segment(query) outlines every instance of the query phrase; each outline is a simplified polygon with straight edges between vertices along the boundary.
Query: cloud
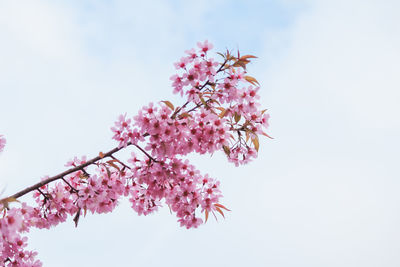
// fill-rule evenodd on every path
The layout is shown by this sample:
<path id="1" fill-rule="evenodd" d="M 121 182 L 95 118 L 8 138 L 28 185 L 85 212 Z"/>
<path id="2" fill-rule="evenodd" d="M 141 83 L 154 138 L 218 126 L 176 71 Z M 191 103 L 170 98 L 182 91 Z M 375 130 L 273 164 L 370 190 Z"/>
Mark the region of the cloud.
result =
<path id="1" fill-rule="evenodd" d="M 264 86 L 262 97 L 268 101 L 272 116 L 271 125 L 271 134 L 276 137 L 261 156 L 271 162 L 264 167 L 268 175 L 263 182 L 264 187 L 256 189 L 255 193 L 258 197 L 265 215 L 260 217 L 269 227 L 275 229 L 280 235 L 276 242 L 283 242 L 288 250 L 284 255 L 291 255 L 291 260 L 277 257 L 265 258 L 266 263 L 276 259 L 279 266 L 397 266 L 400 260 L 392 251 L 399 249 L 396 240 L 400 234 L 394 222 L 399 220 L 397 209 L 400 199 L 394 189 L 399 187 L 399 172 L 396 166 L 400 144 L 397 137 L 400 130 L 398 116 L 400 109 L 396 101 L 400 98 L 400 79 L 397 72 L 400 66 L 399 38 L 398 17 L 394 11 L 399 6 L 396 2 L 358 1 L 308 1 L 309 7 L 286 32 L 271 33 L 269 39 L 274 40 L 276 44 L 285 43 L 278 56 L 269 54 L 275 51 L 268 41 L 265 53 L 273 60 L 262 79 Z M 283 247 L 274 250 L 278 255 L 282 255 Z"/>
<path id="2" fill-rule="evenodd" d="M 270 134 L 276 139 L 262 141 L 259 159 L 246 167 L 233 169 L 219 153 L 210 158 L 193 157 L 193 162 L 204 172 L 221 179 L 225 197 L 223 202 L 233 210 L 225 221 L 219 223 L 211 222 L 196 231 L 181 230 L 166 208 L 154 216 L 137 217 L 125 203 L 111 215 L 87 217 L 76 231 L 71 224 L 64 224 L 50 231 L 33 231 L 30 236 L 31 246 L 37 248 L 46 265 L 71 265 L 58 259 L 65 256 L 56 243 L 62 243 L 80 264 L 101 266 L 133 264 L 151 266 L 202 266 L 206 264 L 240 266 L 399 266 L 398 252 L 398 189 L 399 111 L 399 35 L 397 11 L 399 6 L 398 2 L 358 1 L 304 1 L 300 13 L 286 20 L 277 19 L 272 26 L 268 23 L 273 14 L 279 18 L 283 12 L 299 8 L 298 1 L 273 2 L 270 6 L 279 6 L 278 11 L 257 1 L 250 1 L 238 7 L 223 0 L 217 3 L 177 1 L 171 4 L 164 1 L 139 2 L 116 1 L 55 4 L 47 1 L 19 2 L 3 1 L 0 5 L 0 35 L 1 77 L 0 133 L 7 136 L 7 147 L 0 160 L 0 180 L 8 183 L 7 192 L 12 192 L 38 180 L 42 175 L 57 173 L 63 169 L 62 163 L 74 155 L 97 154 L 100 149 L 113 146 L 107 131 L 117 114 L 124 112 L 132 114 L 142 105 L 158 99 L 172 99 L 168 79 L 173 71 L 172 63 L 199 38 L 211 38 L 223 46 L 228 38 L 251 50 L 265 40 L 265 49 L 252 67 L 262 85 L 262 100 L 272 114 Z M 218 12 L 221 8 L 230 12 L 222 22 Z"/>

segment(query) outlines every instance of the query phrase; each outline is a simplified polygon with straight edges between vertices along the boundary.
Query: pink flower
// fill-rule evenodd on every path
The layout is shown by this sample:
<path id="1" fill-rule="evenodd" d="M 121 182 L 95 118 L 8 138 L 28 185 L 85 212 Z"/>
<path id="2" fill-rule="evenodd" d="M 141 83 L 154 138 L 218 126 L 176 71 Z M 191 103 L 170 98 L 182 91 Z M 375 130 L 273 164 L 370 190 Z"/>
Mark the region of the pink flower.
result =
<path id="1" fill-rule="evenodd" d="M 179 62 L 174 63 L 176 69 L 185 69 L 187 64 L 189 63 L 189 62 L 188 58 L 184 57 L 182 57 Z"/>
<path id="2" fill-rule="evenodd" d="M 176 75 L 171 76 L 170 79 L 171 81 L 172 79 L 173 83 L 172 85 L 174 89 L 173 92 L 175 94 L 179 93 L 179 94 L 183 95 L 183 90 L 182 92 L 183 84 L 182 77 L 176 74 Z"/>
<path id="3" fill-rule="evenodd" d="M 197 69 L 193 68 L 188 71 L 188 72 L 183 74 L 183 84 L 185 85 L 189 85 L 194 86 L 198 83 L 199 73 L 195 70 Z"/>
<path id="4" fill-rule="evenodd" d="M 213 46 L 212 44 L 207 41 L 209 40 L 205 40 L 203 43 L 199 42 L 198 41 L 197 45 L 200 49 L 201 53 L 205 54 L 210 50 L 214 47 Z"/>
<path id="5" fill-rule="evenodd" d="M 6 140 L 3 135 L 0 135 L 0 152 L 2 152 L 6 144 Z"/>
<path id="6" fill-rule="evenodd" d="M 189 61 L 187 62 L 191 62 L 198 57 L 198 56 L 195 49 L 193 48 L 189 50 L 186 50 L 185 53 L 188 54 L 187 60 Z"/>
<path id="7" fill-rule="evenodd" d="M 229 161 L 237 166 L 248 163 L 257 156 L 259 147 L 258 138 L 268 126 L 269 115 L 259 109 L 259 88 L 247 75 L 244 67 L 230 62 L 225 66 L 206 55 L 214 46 L 206 40 L 197 44 L 198 48 L 186 51 L 187 55 L 174 64 L 178 72 L 171 77 L 173 92 L 187 97 L 186 103 L 172 107 L 161 102 L 143 107 L 133 119 L 124 114 L 119 116 L 111 130 L 119 148 L 130 146 L 140 154 L 132 153 L 130 159 L 119 161 L 121 154 L 108 155 L 94 161 L 76 157 L 66 163 L 67 167 L 78 167 L 76 171 L 62 177 L 62 180 L 47 184 L 34 191 L 33 195 L 36 205 L 30 206 L 22 202 L 19 208 L 4 209 L 7 203 L 1 204 L 0 229 L 0 262 L 5 266 L 42 266 L 39 261 L 35 260 L 36 252 L 26 250 L 27 238 L 20 235 L 29 231 L 31 227 L 42 228 L 49 228 L 58 224 L 73 216 L 76 224 L 87 211 L 94 213 L 107 213 L 113 211 L 122 196 L 128 197 L 134 211 L 141 215 L 147 215 L 156 211 L 165 203 L 176 216 L 181 226 L 188 228 L 197 228 L 202 222 L 201 213 L 205 213 L 206 221 L 210 213 L 223 215 L 221 208 L 227 209 L 219 203 L 222 196 L 219 182 L 198 170 L 186 160 L 181 158 L 190 153 L 213 153 L 219 150 L 224 151 Z M 6 139 L 0 134 L 0 152 L 4 149 Z M 77 166 L 87 162 L 92 164 L 82 169 Z"/>

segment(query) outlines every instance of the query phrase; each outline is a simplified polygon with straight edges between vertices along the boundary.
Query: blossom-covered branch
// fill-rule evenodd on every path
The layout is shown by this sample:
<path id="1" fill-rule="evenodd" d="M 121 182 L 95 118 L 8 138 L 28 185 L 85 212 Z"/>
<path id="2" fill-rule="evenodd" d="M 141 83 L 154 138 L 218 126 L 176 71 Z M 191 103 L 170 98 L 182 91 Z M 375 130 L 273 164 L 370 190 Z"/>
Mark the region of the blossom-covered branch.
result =
<path id="1" fill-rule="evenodd" d="M 35 259 L 36 252 L 26 250 L 27 238 L 22 236 L 32 228 L 49 228 L 63 222 L 71 215 L 77 227 L 81 217 L 88 213 L 110 213 L 117 205 L 120 198 L 124 196 L 129 198 L 133 209 L 140 215 L 150 214 L 163 205 L 167 205 L 176 215 L 181 226 L 188 228 L 194 228 L 207 221 L 210 213 L 224 215 L 225 206 L 220 203 L 221 196 L 220 183 L 206 174 L 202 174 L 184 157 L 190 153 L 211 154 L 217 151 L 224 151 L 228 160 L 237 166 L 247 163 L 257 156 L 259 148 L 259 135 L 269 136 L 264 132 L 268 125 L 269 114 L 259 108 L 258 81 L 247 74 L 246 66 L 254 56 L 250 55 L 234 55 L 229 51 L 219 54 L 222 58 L 221 63 L 208 55 L 213 45 L 206 41 L 198 44 L 198 48 L 186 51 L 186 55 L 174 64 L 178 72 L 171 77 L 173 92 L 184 97 L 184 104 L 175 106 L 172 102 L 165 100 L 156 104 L 152 103 L 142 108 L 135 117 L 120 115 L 112 129 L 113 139 L 117 141 L 117 147 L 90 159 L 76 157 L 65 165 L 69 169 L 55 176 L 43 178 L 40 182 L 6 198 L 0 199 L 0 208 L 3 212 L 0 221 L 0 229 L 2 238 L 0 242 L 0 262 L 7 266 L 41 266 L 40 260 Z M 32 191 L 32 195 L 37 205 L 31 206 L 23 202 L 15 204 L 11 203 Z M 121 149 L 131 149 L 131 157 L 124 159 L 117 155 Z M 4 145 L 0 135 L 0 151 Z"/>

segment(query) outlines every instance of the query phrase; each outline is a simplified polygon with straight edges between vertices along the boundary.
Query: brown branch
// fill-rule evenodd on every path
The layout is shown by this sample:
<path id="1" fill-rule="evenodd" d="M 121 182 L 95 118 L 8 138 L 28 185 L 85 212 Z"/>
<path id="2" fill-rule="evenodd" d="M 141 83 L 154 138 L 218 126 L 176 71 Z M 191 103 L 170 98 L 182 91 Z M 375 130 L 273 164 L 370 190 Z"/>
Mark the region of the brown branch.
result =
<path id="1" fill-rule="evenodd" d="M 82 164 L 61 173 L 52 177 L 50 177 L 20 191 L 6 198 L 0 199 L 0 202 L 7 199 L 16 199 L 23 196 L 32 191 L 37 190 L 42 193 L 40 189 L 43 186 L 57 180 L 62 179 L 67 183 L 72 190 L 76 189 L 71 186 L 63 177 L 70 174 L 80 170 L 84 172 L 87 176 L 88 175 L 84 168 L 95 163 L 100 160 L 106 157 L 112 157 L 112 153 L 113 154 L 119 151 L 125 147 L 117 147 L 107 152 L 94 158 Z M 159 162 L 155 159 L 143 149 L 139 146 L 135 144 L 132 144 L 140 150 L 151 160 L 155 162 Z M 175 111 L 171 117 L 171 118 L 175 119 L 176 115 L 184 108 L 189 104 L 189 100 L 186 103 Z M 224 67 L 228 60 L 226 59 L 221 65 L 219 69 L 218 69 L 216 73 L 222 72 Z M 210 83 L 208 80 L 198 89 L 201 90 Z M 197 104 L 191 111 L 199 107 Z M 142 135 L 145 137 L 149 135 L 148 133 Z M 128 143 L 127 146 L 132 145 L 131 143 Z"/>
<path id="2" fill-rule="evenodd" d="M 200 104 L 199 102 L 196 106 L 191 109 L 186 112 L 189 113 L 195 110 L 203 105 L 204 105 L 204 104 L 200 102 Z M 207 104 L 212 101 L 211 100 L 211 99 L 209 99 L 204 102 Z"/>
<path id="3" fill-rule="evenodd" d="M 142 148 L 139 146 L 135 144 L 132 144 L 139 149 L 141 151 L 151 160 L 155 162 L 159 162 L 155 159 Z"/>
<path id="4" fill-rule="evenodd" d="M 38 188 L 37 189 L 42 196 L 46 199 L 48 199 L 48 196 Z"/>
<path id="5" fill-rule="evenodd" d="M 177 114 L 189 104 L 189 101 L 186 102 L 186 103 L 177 109 L 176 110 L 171 116 L 170 118 L 173 119 L 175 119 Z"/>
<path id="6" fill-rule="evenodd" d="M 175 119 L 178 113 L 187 106 L 190 102 L 191 101 L 187 101 L 185 104 L 178 108 L 176 110 L 171 116 L 170 118 L 173 119 Z M 217 70 L 215 75 L 214 76 L 218 73 L 222 71 L 224 66 L 225 66 L 228 60 L 226 59 L 221 65 L 219 69 Z M 210 84 L 209 80 L 207 80 L 202 86 L 198 88 L 200 92 L 206 86 Z M 192 110 L 193 112 L 193 109 Z"/>
<path id="7" fill-rule="evenodd" d="M 41 187 L 47 184 L 56 180 L 61 179 L 65 176 L 80 170 L 90 165 L 95 163 L 105 157 L 111 156 L 113 154 L 124 148 L 124 147 L 119 148 L 117 147 L 103 154 L 101 158 L 100 156 L 95 157 L 84 163 L 61 173 L 52 177 L 50 177 L 42 181 L 24 189 L 8 197 L 8 198 L 12 198 L 16 199 L 30 192 L 35 190 L 39 190 L 40 188 Z M 5 198 L 1 200 L 8 199 L 6 198 Z"/>
<path id="8" fill-rule="evenodd" d="M 131 169 L 131 167 L 130 167 L 118 159 L 112 155 L 110 155 L 111 158 L 116 161 L 124 167 L 128 169 Z"/>
<path id="9" fill-rule="evenodd" d="M 69 186 L 71 191 L 77 193 L 78 191 L 79 190 L 75 189 L 67 180 L 66 181 L 64 177 L 60 178 Z"/>

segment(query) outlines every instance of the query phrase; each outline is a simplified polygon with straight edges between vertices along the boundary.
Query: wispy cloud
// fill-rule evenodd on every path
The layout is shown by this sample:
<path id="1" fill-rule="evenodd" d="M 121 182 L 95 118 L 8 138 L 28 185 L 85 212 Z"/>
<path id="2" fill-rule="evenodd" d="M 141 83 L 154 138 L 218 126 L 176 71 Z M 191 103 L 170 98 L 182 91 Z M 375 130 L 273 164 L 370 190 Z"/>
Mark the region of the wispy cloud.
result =
<path id="1" fill-rule="evenodd" d="M 65 253 L 53 244 L 55 235 L 79 263 L 90 265 L 202 266 L 206 264 L 226 266 L 397 266 L 400 262 L 397 251 L 400 234 L 398 227 L 398 159 L 400 123 L 398 116 L 400 47 L 398 5 L 395 1 L 295 1 L 248 1 L 245 5 L 224 1 L 172 1 L 96 1 L 57 3 L 46 1 L 2 1 L 0 5 L 0 134 L 7 135 L 7 150 L 0 158 L 0 180 L 8 183 L 7 192 L 11 192 L 39 179 L 42 175 L 56 173 L 63 169 L 62 164 L 71 156 L 84 153 L 97 154 L 99 150 L 112 145 L 107 131 L 117 114 L 124 112 L 134 113 L 141 106 L 150 101 L 178 99 L 171 96 L 168 77 L 173 73 L 172 62 L 199 39 L 208 38 L 220 46 L 258 51 L 261 57 L 252 67 L 262 84 L 262 98 L 272 114 L 271 133 L 276 140 L 262 142 L 259 160 L 243 168 L 231 168 L 222 155 L 214 155 L 212 160 L 193 158 L 200 169 L 222 179 L 226 203 L 233 211 L 223 223 L 210 223 L 195 231 L 180 229 L 166 208 L 153 217 L 137 217 L 125 203 L 115 213 L 105 216 L 85 218 L 76 231 L 71 224 L 64 224 L 50 231 L 31 232 L 32 246 L 38 248 L 45 265 L 70 266 L 58 259 Z"/>

